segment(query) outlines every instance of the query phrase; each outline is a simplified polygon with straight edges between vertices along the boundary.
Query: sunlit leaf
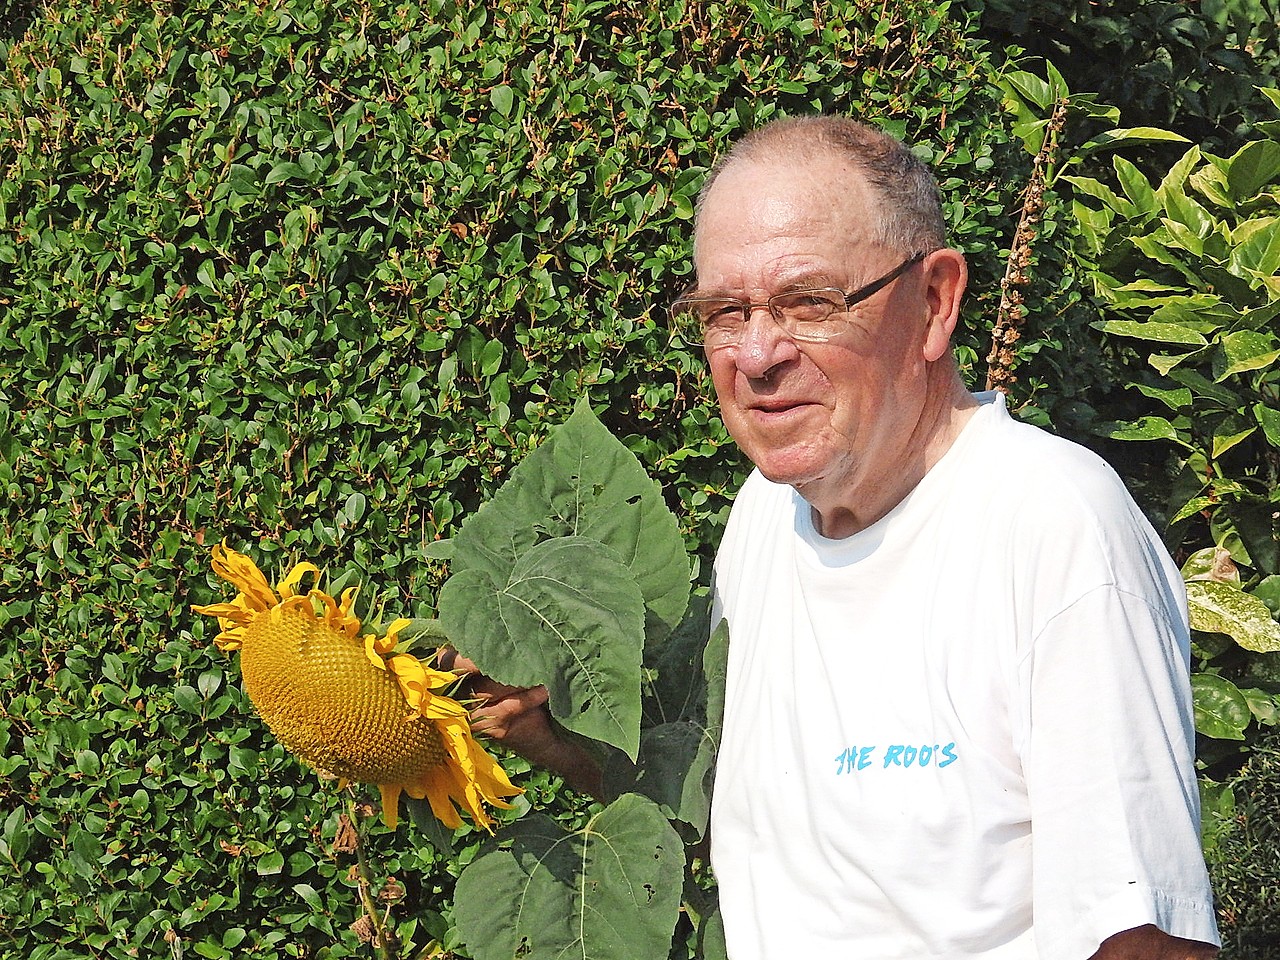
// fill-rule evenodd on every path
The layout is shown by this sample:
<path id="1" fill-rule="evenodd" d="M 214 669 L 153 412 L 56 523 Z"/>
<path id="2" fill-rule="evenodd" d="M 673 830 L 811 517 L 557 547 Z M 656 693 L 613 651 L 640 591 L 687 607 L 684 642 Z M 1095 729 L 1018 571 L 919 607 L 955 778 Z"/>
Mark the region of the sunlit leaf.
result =
<path id="1" fill-rule="evenodd" d="M 1256 432 L 1256 427 L 1251 426 L 1245 429 L 1226 433 L 1215 431 L 1212 440 L 1212 447 L 1211 454 L 1216 460 L 1231 449 L 1251 436 Z"/>
<path id="2" fill-rule="evenodd" d="M 1082 156 L 1135 143 L 1190 142 L 1187 138 L 1174 132 L 1153 127 L 1114 128 L 1104 132 L 1082 146 L 1078 152 Z"/>
<path id="3" fill-rule="evenodd" d="M 598 421 L 587 402 L 581 401 L 570 418 L 516 468 L 505 485 L 475 513 L 468 517 L 452 541 L 452 571 L 481 570 L 495 582 L 505 581 L 519 556 L 539 541 L 558 536 L 586 537 L 602 542 L 635 578 L 645 600 L 645 633 L 651 643 L 663 640 L 680 620 L 686 608 L 690 586 L 689 562 L 676 518 L 636 457 Z"/>
<path id="4" fill-rule="evenodd" d="M 1187 558 L 1181 569 L 1184 580 L 1207 580 L 1234 584 L 1238 586 L 1241 582 L 1238 568 L 1232 560 L 1229 552 L 1219 547 L 1208 547 L 1196 551 Z"/>
<path id="5" fill-rule="evenodd" d="M 1241 647 L 1256 652 L 1280 652 L 1280 625 L 1263 602 L 1232 584 L 1209 581 L 1192 581 L 1187 583 L 1188 602 L 1192 629 L 1227 634 Z"/>
<path id="6" fill-rule="evenodd" d="M 1123 320 L 1107 320 L 1094 325 L 1110 334 L 1137 338 L 1153 342 L 1204 346 L 1208 341 L 1199 333 L 1180 325 L 1169 323 L 1159 323 Z"/>
<path id="7" fill-rule="evenodd" d="M 519 556 L 507 577 L 495 580 L 489 570 L 467 569 L 453 575 L 441 590 L 438 606 L 443 629 L 458 649 L 498 681 L 517 686 L 547 685 L 551 713 L 570 730 L 615 746 L 634 758 L 639 747 L 640 689 L 644 611 L 643 598 L 632 574 L 599 542 L 583 537 L 560 537 L 534 545 Z"/>
<path id="8" fill-rule="evenodd" d="M 1178 523 L 1205 510 L 1212 509 L 1218 502 L 1217 498 L 1209 496 L 1199 496 L 1191 499 L 1178 510 L 1169 520 L 1170 525 Z"/>
<path id="9" fill-rule="evenodd" d="M 1113 424 L 1103 430 L 1103 435 L 1119 440 L 1155 440 L 1160 439 L 1179 440 L 1178 432 L 1166 418 L 1152 416 L 1144 416 L 1134 421 Z"/>
<path id="10" fill-rule="evenodd" d="M 1260 189 L 1280 176 L 1280 143 L 1269 140 L 1254 140 L 1244 146 L 1230 158 L 1227 176 L 1227 180 L 1231 194 L 1237 200 L 1246 200 L 1256 195 Z"/>
<path id="11" fill-rule="evenodd" d="M 1272 335 L 1246 329 L 1229 334 L 1219 340 L 1219 352 L 1214 361 L 1215 380 L 1220 382 L 1231 375 L 1272 366 L 1280 356 L 1280 349 Z"/>
<path id="12" fill-rule="evenodd" d="M 1133 205 L 1134 209 L 1141 214 L 1150 214 L 1156 212 L 1157 206 L 1154 189 L 1149 181 L 1134 164 L 1117 154 L 1113 159 L 1113 165 L 1124 192 Z"/>
<path id="13" fill-rule="evenodd" d="M 1218 739 L 1243 740 L 1245 728 L 1249 725 L 1252 715 L 1246 698 L 1234 684 L 1220 676 L 1200 673 L 1192 675 L 1191 681 L 1194 703 L 1195 728 L 1200 734 Z"/>

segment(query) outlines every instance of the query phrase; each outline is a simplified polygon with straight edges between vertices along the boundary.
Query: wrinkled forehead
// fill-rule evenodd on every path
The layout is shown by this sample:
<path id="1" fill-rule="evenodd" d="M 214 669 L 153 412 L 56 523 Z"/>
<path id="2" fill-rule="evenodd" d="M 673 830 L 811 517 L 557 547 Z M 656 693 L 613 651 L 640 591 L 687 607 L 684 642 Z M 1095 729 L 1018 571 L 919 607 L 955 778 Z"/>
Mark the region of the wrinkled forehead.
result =
<path id="1" fill-rule="evenodd" d="M 875 201 L 863 176 L 849 162 L 826 153 L 813 156 L 766 160 L 746 159 L 733 162 L 719 173 L 700 205 L 694 231 L 694 261 L 700 276 L 718 271 L 736 259 L 764 255 L 770 251 L 803 252 L 808 244 L 815 253 L 862 247 L 874 235 Z"/>

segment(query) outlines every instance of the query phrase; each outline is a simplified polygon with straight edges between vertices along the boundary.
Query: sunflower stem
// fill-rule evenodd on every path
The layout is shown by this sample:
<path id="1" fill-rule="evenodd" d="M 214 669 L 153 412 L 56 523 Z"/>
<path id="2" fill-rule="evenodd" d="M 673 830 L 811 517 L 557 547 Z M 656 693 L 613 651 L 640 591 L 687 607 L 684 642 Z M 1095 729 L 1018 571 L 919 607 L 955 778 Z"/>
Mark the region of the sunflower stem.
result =
<path id="1" fill-rule="evenodd" d="M 374 930 L 374 938 L 372 942 L 379 960 L 399 960 L 398 938 L 388 933 L 389 907 L 385 920 L 380 914 L 377 903 L 371 892 L 373 874 L 365 849 L 368 816 L 361 813 L 363 805 L 353 799 L 349 803 L 350 817 L 357 826 L 356 850 L 358 869 L 358 891 L 364 911 Z"/>

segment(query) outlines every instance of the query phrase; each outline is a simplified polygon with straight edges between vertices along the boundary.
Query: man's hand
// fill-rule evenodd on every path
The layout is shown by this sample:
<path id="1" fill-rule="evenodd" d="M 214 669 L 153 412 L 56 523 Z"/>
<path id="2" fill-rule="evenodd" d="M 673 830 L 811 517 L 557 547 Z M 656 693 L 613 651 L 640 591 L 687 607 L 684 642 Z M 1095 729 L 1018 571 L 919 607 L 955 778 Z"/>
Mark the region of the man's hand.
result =
<path id="1" fill-rule="evenodd" d="M 601 770 L 593 758 L 578 746 L 560 738 L 553 727 L 547 706 L 548 692 L 545 686 L 515 687 L 499 683 L 483 674 L 474 663 L 447 647 L 439 659 L 441 669 L 462 673 L 467 677 L 469 693 L 480 703 L 469 713 L 473 732 L 490 737 L 529 760 L 560 775 L 571 788 L 601 799 L 603 792 Z"/>
<path id="2" fill-rule="evenodd" d="M 1209 944 L 1170 936 L 1153 925 L 1145 925 L 1118 933 L 1106 939 L 1090 960 L 1210 960 L 1217 955 L 1218 949 Z"/>

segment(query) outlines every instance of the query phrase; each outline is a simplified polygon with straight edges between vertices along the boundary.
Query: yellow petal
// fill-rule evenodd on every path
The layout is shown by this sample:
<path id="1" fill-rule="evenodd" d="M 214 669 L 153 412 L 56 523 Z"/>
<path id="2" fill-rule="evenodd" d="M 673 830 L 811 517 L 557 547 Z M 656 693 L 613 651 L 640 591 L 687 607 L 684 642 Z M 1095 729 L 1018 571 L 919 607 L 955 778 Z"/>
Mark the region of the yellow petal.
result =
<path id="1" fill-rule="evenodd" d="M 319 578 L 319 570 L 314 564 L 307 562 L 302 562 L 294 565 L 286 575 L 277 585 L 277 589 L 282 599 L 287 599 L 297 595 L 297 587 L 303 577 L 309 573 Z"/>
<path id="2" fill-rule="evenodd" d="M 403 788 L 400 784 L 378 784 L 381 796 L 383 820 L 387 827 L 392 830 L 396 829 L 398 821 L 398 800 Z"/>
<path id="3" fill-rule="evenodd" d="M 378 648 L 379 638 L 372 634 L 368 634 L 363 637 L 366 656 L 370 663 L 378 669 L 386 671 L 387 667 L 386 662 Z"/>
<path id="4" fill-rule="evenodd" d="M 412 619 L 398 618 L 387 627 L 384 640 L 388 644 L 387 651 L 392 650 L 398 641 L 398 632 L 413 623 Z"/>
<path id="5" fill-rule="evenodd" d="M 253 609 L 264 610 L 271 608 L 277 603 L 277 598 L 266 579 L 253 561 L 246 556 L 226 547 L 224 543 L 213 548 L 212 565 L 216 574 L 236 586 Z"/>
<path id="6" fill-rule="evenodd" d="M 410 707 L 419 714 L 430 719 L 442 719 L 448 717 L 466 717 L 466 708 L 451 698 L 436 695 L 431 692 L 456 682 L 456 675 L 429 668 L 414 656 L 407 654 L 391 656 L 386 662 L 387 666 L 398 681 L 402 692 Z"/>

